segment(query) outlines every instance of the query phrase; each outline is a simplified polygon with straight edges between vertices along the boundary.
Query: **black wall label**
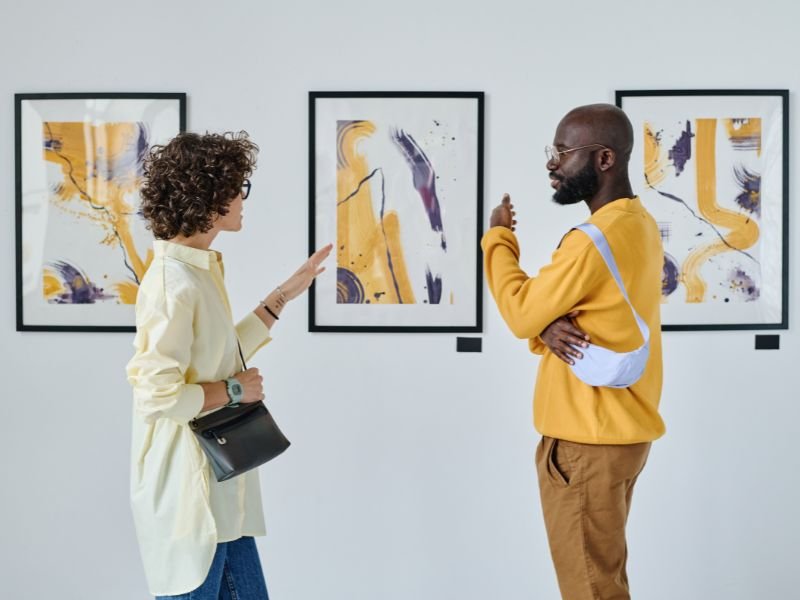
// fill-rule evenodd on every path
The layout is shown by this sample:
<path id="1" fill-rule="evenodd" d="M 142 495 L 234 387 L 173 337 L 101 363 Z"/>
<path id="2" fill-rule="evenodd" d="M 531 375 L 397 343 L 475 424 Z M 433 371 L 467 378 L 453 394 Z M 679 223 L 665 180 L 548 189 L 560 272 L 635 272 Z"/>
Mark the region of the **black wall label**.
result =
<path id="1" fill-rule="evenodd" d="M 457 337 L 457 352 L 482 352 L 482 338 L 473 338 Z"/>
<path id="2" fill-rule="evenodd" d="M 780 335 L 755 335 L 755 350 L 780 350 Z"/>

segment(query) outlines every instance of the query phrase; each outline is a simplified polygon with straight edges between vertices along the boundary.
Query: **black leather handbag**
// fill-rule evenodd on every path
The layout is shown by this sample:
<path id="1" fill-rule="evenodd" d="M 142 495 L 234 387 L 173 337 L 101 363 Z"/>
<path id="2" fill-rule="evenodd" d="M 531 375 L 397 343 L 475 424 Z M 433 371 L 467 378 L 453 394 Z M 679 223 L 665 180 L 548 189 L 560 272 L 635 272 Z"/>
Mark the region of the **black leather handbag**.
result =
<path id="1" fill-rule="evenodd" d="M 189 423 L 209 461 L 218 481 L 225 481 L 259 466 L 276 457 L 287 449 L 290 443 L 281 431 L 263 402 L 259 401 L 251 403 L 242 403 L 235 407 L 224 407 L 205 416 L 193 419 Z M 246 366 L 240 346 L 239 352 L 245 371 Z"/>

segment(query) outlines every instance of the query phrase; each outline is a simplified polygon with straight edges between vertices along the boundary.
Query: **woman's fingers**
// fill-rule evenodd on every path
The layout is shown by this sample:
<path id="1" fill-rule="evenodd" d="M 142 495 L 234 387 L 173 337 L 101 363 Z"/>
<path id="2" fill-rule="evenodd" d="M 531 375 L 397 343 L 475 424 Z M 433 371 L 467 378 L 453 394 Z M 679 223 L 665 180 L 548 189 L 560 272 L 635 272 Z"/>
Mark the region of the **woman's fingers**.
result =
<path id="1" fill-rule="evenodd" d="M 307 267 L 313 277 L 316 277 L 326 270 L 326 268 L 319 265 L 326 260 L 333 248 L 333 244 L 329 244 L 315 251 L 307 262 Z"/>
<path id="2" fill-rule="evenodd" d="M 333 248 L 333 244 L 329 244 L 324 247 L 319 249 L 312 254 L 311 258 L 314 263 L 318 264 L 327 258 Z"/>

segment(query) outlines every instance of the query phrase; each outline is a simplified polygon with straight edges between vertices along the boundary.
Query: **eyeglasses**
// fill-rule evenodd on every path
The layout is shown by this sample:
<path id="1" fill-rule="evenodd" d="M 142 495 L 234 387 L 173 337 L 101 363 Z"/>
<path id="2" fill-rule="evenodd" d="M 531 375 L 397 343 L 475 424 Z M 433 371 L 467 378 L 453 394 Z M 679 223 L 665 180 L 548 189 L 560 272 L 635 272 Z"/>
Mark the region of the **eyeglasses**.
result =
<path id="1" fill-rule="evenodd" d="M 244 179 L 241 192 L 242 198 L 244 200 L 248 198 L 252 185 L 249 179 Z"/>
<path id="2" fill-rule="evenodd" d="M 583 149 L 593 147 L 600 147 L 607 150 L 611 149 L 601 144 L 594 143 L 592 144 L 585 145 L 564 150 L 559 150 L 554 147 L 549 145 L 545 147 L 545 152 L 548 162 L 552 162 L 557 167 L 560 163 L 562 154 L 564 154 Z"/>

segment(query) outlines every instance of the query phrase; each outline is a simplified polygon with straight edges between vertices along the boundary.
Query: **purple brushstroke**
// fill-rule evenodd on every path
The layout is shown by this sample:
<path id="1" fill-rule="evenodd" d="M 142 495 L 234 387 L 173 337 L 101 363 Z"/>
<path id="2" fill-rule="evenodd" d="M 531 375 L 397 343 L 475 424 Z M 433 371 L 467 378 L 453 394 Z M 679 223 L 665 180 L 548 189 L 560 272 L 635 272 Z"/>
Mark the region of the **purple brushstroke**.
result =
<path id="1" fill-rule="evenodd" d="M 441 234 L 441 246 L 443 250 L 447 250 L 443 228 L 439 201 L 436 193 L 435 184 L 436 174 L 430 161 L 411 135 L 399 130 L 393 129 L 391 133 L 392 139 L 403 155 L 412 172 L 414 186 L 420 196 L 429 219 L 432 230 Z"/>
<path id="2" fill-rule="evenodd" d="M 671 255 L 665 253 L 662 275 L 662 296 L 667 297 L 673 293 L 678 287 L 678 278 L 679 270 L 677 262 Z"/>
<path id="3" fill-rule="evenodd" d="M 760 296 L 760 292 L 754 280 L 744 271 L 740 268 L 734 268 L 729 275 L 731 290 L 744 294 L 744 301 L 749 302 L 756 301 Z"/>
<path id="4" fill-rule="evenodd" d="M 337 270 L 337 304 L 360 304 L 365 302 L 365 295 L 363 285 L 355 274 L 347 269 L 339 267 Z"/>
<path id="5" fill-rule="evenodd" d="M 95 286 L 85 274 L 81 273 L 79 269 L 65 262 L 61 261 L 51 265 L 59 274 L 63 283 L 68 291 L 59 295 L 57 299 L 50 301 L 59 304 L 92 304 L 99 300 L 104 300 L 113 298 L 113 296 L 106 295 L 103 289 Z"/>
<path id="6" fill-rule="evenodd" d="M 755 135 L 734 137 L 730 136 L 728 138 L 731 143 L 734 150 L 741 151 L 759 150 L 761 140 L 760 133 Z M 731 120 L 734 125 L 741 125 L 745 124 L 750 120 L 747 118 L 733 118 Z"/>
<path id="7" fill-rule="evenodd" d="M 668 153 L 668 158 L 673 161 L 677 177 L 683 172 L 686 163 L 691 157 L 691 139 L 694 135 L 691 130 L 691 122 L 686 120 L 686 129 L 682 132 L 680 137 L 672 148 Z"/>
<path id="8" fill-rule="evenodd" d="M 136 136 L 122 151 L 115 156 L 111 157 L 107 154 L 107 149 L 98 149 L 94 163 L 89 164 L 89 177 L 93 176 L 120 183 L 131 182 L 143 175 L 143 163 L 149 144 L 147 131 L 144 123 L 136 123 Z"/>
<path id="9" fill-rule="evenodd" d="M 352 128 L 360 127 L 361 125 L 367 121 L 361 120 L 337 120 L 337 168 L 342 169 L 347 168 L 349 165 L 345 157 L 345 153 L 342 145 L 344 140 L 345 134 Z"/>
<path id="10" fill-rule="evenodd" d="M 734 175 L 742 192 L 736 198 L 736 202 L 744 209 L 752 214 L 761 215 L 761 203 L 760 192 L 761 176 L 754 172 L 749 171 L 746 167 L 742 166 L 741 168 L 734 167 Z"/>
<path id="11" fill-rule="evenodd" d="M 426 267 L 426 278 L 428 298 L 429 304 L 439 304 L 441 300 L 442 290 L 442 279 L 440 275 L 434 277 L 431 272 L 429 267 Z"/>
<path id="12" fill-rule="evenodd" d="M 669 242 L 671 235 L 671 222 L 659 222 L 657 223 L 659 230 L 660 236 L 663 243 Z"/>
<path id="13" fill-rule="evenodd" d="M 138 123 L 139 129 L 139 135 L 136 142 L 136 148 L 137 160 L 136 158 L 137 175 L 140 177 L 144 176 L 144 165 L 145 159 L 150 147 L 147 125 L 144 123 Z"/>

